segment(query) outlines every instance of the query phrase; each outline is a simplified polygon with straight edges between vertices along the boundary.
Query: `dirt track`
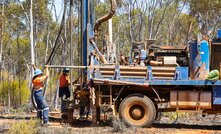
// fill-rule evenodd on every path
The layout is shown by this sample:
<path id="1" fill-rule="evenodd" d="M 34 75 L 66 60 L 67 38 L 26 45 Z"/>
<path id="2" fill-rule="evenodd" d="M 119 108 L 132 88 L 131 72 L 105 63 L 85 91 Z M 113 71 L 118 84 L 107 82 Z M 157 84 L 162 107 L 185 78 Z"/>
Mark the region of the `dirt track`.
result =
<path id="1" fill-rule="evenodd" d="M 58 122 L 51 122 L 51 125 L 47 127 L 42 127 L 39 132 L 40 133 L 46 134 L 53 133 L 60 134 L 58 133 L 64 134 L 62 133 L 71 134 L 85 134 L 83 133 L 95 134 L 99 133 L 106 134 L 116 133 L 129 134 L 140 134 L 144 133 L 151 134 L 221 134 L 221 116 L 217 116 L 217 118 L 214 118 L 214 116 L 208 116 L 204 118 L 198 115 L 194 116 L 188 117 L 185 118 L 179 119 L 178 120 L 177 124 L 171 124 L 165 123 L 168 119 L 167 117 L 163 117 L 160 122 L 160 123 L 153 124 L 150 128 L 130 128 L 124 127 L 126 126 L 117 122 L 113 127 L 111 127 L 106 125 L 102 125 L 92 126 L 89 121 L 83 122 L 85 121 L 76 122 L 72 125 L 68 124 L 61 124 Z M 18 119 L 0 119 L 0 123 L 1 129 L 5 129 L 6 130 L 1 130 L 0 133 L 8 132 L 7 131 L 7 129 L 10 129 L 10 124 L 14 122 L 18 122 L 22 120 Z"/>
<path id="2" fill-rule="evenodd" d="M 46 127 L 42 127 L 40 133 L 49 134 L 55 134 L 53 133 L 60 134 L 66 133 L 75 134 L 85 134 L 83 133 L 92 134 L 98 134 L 96 133 L 103 134 L 119 133 L 126 134 L 140 134 L 144 133 L 151 134 L 221 134 L 221 129 L 220 131 L 221 126 L 207 126 L 201 125 L 203 126 L 193 125 L 187 125 L 179 124 L 173 125 L 169 124 L 155 124 L 150 128 L 123 128 L 122 130 L 116 131 L 113 127 L 105 126 L 106 127 L 99 126 L 95 127 L 89 126 L 83 127 L 78 127 L 66 125 L 60 125 L 60 123 L 52 123 L 51 126 Z M 10 124 L 13 121 L 9 120 L 0 120 L 1 123 L 6 122 Z"/>

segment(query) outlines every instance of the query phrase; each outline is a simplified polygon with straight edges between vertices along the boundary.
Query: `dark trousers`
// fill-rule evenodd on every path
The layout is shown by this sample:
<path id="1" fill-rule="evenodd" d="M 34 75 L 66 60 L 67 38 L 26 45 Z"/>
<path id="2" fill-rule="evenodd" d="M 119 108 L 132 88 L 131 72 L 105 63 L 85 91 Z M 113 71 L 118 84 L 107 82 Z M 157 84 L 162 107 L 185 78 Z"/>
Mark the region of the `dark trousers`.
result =
<path id="1" fill-rule="evenodd" d="M 91 115 L 90 101 L 89 96 L 89 95 L 87 95 L 80 98 L 80 116 L 84 116 L 87 115 L 85 116 Z"/>
<path id="2" fill-rule="evenodd" d="M 66 101 L 63 99 L 66 99 L 70 97 L 70 92 L 69 87 L 59 87 L 59 96 L 61 99 L 61 112 L 66 112 L 66 107 L 65 109 Z"/>
<path id="3" fill-rule="evenodd" d="M 49 119 L 49 109 L 45 99 L 43 95 L 43 93 L 42 89 L 38 90 L 35 90 L 34 93 L 35 100 L 37 104 L 37 117 L 41 119 L 43 119 L 43 123 L 48 123 Z"/>

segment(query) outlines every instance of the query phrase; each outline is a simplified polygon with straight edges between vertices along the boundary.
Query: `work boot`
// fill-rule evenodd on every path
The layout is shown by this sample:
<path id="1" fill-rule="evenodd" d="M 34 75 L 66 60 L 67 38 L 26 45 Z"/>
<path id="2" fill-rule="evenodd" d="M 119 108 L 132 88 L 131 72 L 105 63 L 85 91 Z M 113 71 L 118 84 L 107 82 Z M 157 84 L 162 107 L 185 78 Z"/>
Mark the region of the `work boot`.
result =
<path id="1" fill-rule="evenodd" d="M 82 115 L 77 119 L 81 121 L 86 120 L 86 115 Z"/>
<path id="2" fill-rule="evenodd" d="M 66 113 L 62 113 L 61 117 L 63 120 L 67 120 L 68 118 L 67 114 Z"/>
<path id="3" fill-rule="evenodd" d="M 45 123 L 42 125 L 45 127 L 50 126 L 49 121 Z"/>
<path id="4" fill-rule="evenodd" d="M 87 118 L 87 120 L 92 120 L 92 116 L 90 115 L 88 115 Z"/>

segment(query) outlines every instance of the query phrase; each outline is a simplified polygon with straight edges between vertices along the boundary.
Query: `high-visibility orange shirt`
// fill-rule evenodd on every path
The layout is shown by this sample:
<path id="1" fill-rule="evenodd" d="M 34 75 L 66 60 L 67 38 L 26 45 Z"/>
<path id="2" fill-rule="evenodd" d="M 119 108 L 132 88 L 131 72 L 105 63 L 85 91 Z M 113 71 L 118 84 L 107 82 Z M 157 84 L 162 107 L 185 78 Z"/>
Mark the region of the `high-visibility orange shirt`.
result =
<path id="1" fill-rule="evenodd" d="M 66 75 L 61 74 L 60 78 L 59 79 L 60 83 L 59 87 L 68 87 L 70 83 L 70 79 L 68 75 L 64 76 Z"/>
<path id="2" fill-rule="evenodd" d="M 44 87 L 44 82 L 47 77 L 45 76 L 39 76 L 41 77 L 36 77 L 33 81 L 32 79 L 33 86 L 34 84 L 34 89 L 37 90 Z"/>

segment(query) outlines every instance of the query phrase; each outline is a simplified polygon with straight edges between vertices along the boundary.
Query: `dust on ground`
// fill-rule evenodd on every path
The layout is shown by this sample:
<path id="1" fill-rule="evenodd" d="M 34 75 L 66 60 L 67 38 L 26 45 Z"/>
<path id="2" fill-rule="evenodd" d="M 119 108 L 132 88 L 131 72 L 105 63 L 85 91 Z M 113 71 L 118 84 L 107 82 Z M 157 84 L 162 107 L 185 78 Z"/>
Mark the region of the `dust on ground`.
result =
<path id="1" fill-rule="evenodd" d="M 159 121 L 148 128 L 136 128 L 128 127 L 123 123 L 118 120 L 119 121 L 116 121 L 110 125 L 104 124 L 96 125 L 92 125 L 90 122 L 86 121 L 87 122 L 78 121 L 73 124 L 69 124 L 58 122 L 52 122 L 51 121 L 50 126 L 44 127 L 46 126 L 42 126 L 39 128 L 37 133 L 42 134 L 81 134 L 110 134 L 114 133 L 129 134 L 221 134 L 221 115 L 213 116 L 215 115 L 210 115 L 203 117 L 199 114 L 195 114 L 191 115 L 186 115 L 183 117 L 171 119 L 171 117 L 163 116 L 160 121 Z M 22 121 L 22 119 L 0 119 L 0 133 L 7 133 L 7 131 L 12 128 L 10 128 L 12 123 Z M 175 120 L 176 122 L 172 121 Z"/>

